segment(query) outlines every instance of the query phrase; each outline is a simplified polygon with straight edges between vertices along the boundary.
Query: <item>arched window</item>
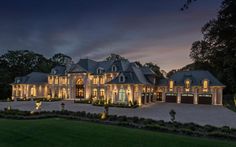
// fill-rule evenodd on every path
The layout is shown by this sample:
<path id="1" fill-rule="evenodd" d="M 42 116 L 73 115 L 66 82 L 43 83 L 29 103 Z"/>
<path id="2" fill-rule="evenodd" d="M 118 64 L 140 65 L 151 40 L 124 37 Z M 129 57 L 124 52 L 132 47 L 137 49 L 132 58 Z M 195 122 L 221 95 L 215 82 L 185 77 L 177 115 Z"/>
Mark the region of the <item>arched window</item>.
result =
<path id="1" fill-rule="evenodd" d="M 95 87 L 93 90 L 93 97 L 97 97 L 97 89 Z"/>
<path id="2" fill-rule="evenodd" d="M 83 79 L 81 78 L 79 78 L 76 83 L 78 85 L 83 85 Z"/>
<path id="3" fill-rule="evenodd" d="M 103 97 L 104 99 L 104 89 L 100 89 L 100 97 Z"/>
<path id="4" fill-rule="evenodd" d="M 203 92 L 208 92 L 208 87 L 209 83 L 208 80 L 204 80 L 203 83 Z"/>
<path id="5" fill-rule="evenodd" d="M 114 72 L 117 71 L 117 68 L 114 64 L 112 67 L 112 71 Z"/>
<path id="6" fill-rule="evenodd" d="M 119 80 L 121 82 L 125 82 L 125 77 L 122 75 L 120 75 Z"/>
<path id="7" fill-rule="evenodd" d="M 172 80 L 170 80 L 169 83 L 169 91 L 171 91 L 172 93 L 174 85 L 174 81 Z"/>
<path id="8" fill-rule="evenodd" d="M 190 80 L 186 80 L 185 83 L 185 91 L 188 92 L 190 91 Z"/>
<path id="9" fill-rule="evenodd" d="M 35 97 L 36 95 L 36 88 L 34 87 L 32 87 L 30 91 L 31 95 L 31 96 Z"/>
<path id="10" fill-rule="evenodd" d="M 125 92 L 125 90 L 123 88 L 119 90 L 119 101 L 121 102 L 125 102 L 126 97 Z"/>

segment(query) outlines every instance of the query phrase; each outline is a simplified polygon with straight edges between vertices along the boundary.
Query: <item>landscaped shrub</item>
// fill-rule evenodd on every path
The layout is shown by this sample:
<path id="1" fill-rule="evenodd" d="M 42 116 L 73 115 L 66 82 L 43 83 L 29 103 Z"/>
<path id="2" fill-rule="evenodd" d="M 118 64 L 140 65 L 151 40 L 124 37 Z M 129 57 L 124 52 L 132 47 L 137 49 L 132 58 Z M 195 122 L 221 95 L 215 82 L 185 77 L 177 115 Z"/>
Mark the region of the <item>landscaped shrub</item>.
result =
<path id="1" fill-rule="evenodd" d="M 91 100 L 89 99 L 77 99 L 79 100 L 74 100 L 74 103 L 78 103 L 87 104 L 91 104 Z"/>
<path id="2" fill-rule="evenodd" d="M 120 121 L 127 121 L 127 117 L 125 116 L 118 116 L 117 120 Z"/>
<path id="3" fill-rule="evenodd" d="M 171 121 L 174 122 L 175 121 L 175 117 L 176 113 L 173 109 L 171 110 L 170 110 L 169 114 L 171 118 Z"/>
<path id="4" fill-rule="evenodd" d="M 198 136 L 207 137 L 222 138 L 227 139 L 236 140 L 236 129 L 233 129 L 226 126 L 222 127 L 216 127 L 208 125 L 202 126 L 192 123 L 187 123 L 171 122 L 157 121 L 150 119 L 141 118 L 135 117 L 131 117 L 111 115 L 108 116 L 108 119 L 103 120 L 99 119 L 101 118 L 101 114 L 91 113 L 87 113 L 84 111 L 75 112 L 66 110 L 62 111 L 45 111 L 37 112 L 21 111 L 13 109 L 10 110 L 6 108 L 4 111 L 0 111 L 0 118 L 19 119 L 37 119 L 57 117 L 68 119 L 80 120 L 89 121 L 100 123 L 104 123 L 108 124 L 119 125 L 127 127 L 139 128 L 146 129 L 154 131 L 158 131 L 172 133 L 181 134 L 191 136 Z"/>
<path id="5" fill-rule="evenodd" d="M 117 115 L 109 115 L 108 118 L 110 121 L 116 121 L 117 119 Z"/>
<path id="6" fill-rule="evenodd" d="M 28 98 L 16 98 L 17 101 L 31 101 L 31 99 L 30 98 L 26 99 Z"/>

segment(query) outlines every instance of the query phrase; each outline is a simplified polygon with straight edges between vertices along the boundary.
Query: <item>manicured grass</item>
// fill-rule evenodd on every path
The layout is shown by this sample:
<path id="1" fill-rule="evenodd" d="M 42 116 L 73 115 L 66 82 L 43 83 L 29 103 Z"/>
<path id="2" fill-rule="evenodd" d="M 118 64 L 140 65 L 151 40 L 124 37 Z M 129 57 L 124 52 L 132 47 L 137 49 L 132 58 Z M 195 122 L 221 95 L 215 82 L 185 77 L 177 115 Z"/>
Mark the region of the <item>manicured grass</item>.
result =
<path id="1" fill-rule="evenodd" d="M 20 147 L 36 147 L 40 146 L 47 147 L 54 147 L 52 146 L 61 147 L 69 147 L 78 146 L 76 147 L 95 146 L 120 147 L 129 146 L 127 147 L 156 146 L 160 147 L 162 146 L 169 147 L 167 146 L 180 147 L 210 147 L 208 146 L 217 147 L 230 147 L 236 146 L 236 142 L 224 141 L 211 139 L 197 138 L 163 133 L 127 128 L 93 123 L 87 122 L 83 122 L 70 120 L 60 119 L 54 118 L 56 119 L 25 120 L 12 120 L 0 119 L 0 147 L 13 147 L 11 146 Z"/>

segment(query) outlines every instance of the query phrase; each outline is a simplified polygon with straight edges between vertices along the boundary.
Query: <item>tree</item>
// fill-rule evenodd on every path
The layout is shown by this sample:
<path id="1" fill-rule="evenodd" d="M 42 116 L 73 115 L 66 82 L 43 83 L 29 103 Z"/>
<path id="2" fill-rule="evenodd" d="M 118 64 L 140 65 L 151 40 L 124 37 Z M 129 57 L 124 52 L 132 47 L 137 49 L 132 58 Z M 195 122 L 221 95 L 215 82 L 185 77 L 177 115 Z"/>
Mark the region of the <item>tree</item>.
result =
<path id="1" fill-rule="evenodd" d="M 144 66 L 149 68 L 155 73 L 156 73 L 158 79 L 164 78 L 163 74 L 161 73 L 160 68 L 159 66 L 151 62 L 147 63 L 145 63 Z"/>
<path id="2" fill-rule="evenodd" d="M 51 61 L 55 63 L 55 64 L 62 65 L 67 65 L 68 63 L 72 63 L 72 58 L 66 55 L 61 53 L 58 53 L 54 55 L 51 59 Z"/>
<path id="3" fill-rule="evenodd" d="M 14 82 L 14 78 L 18 76 L 23 76 L 30 73 L 34 71 L 41 72 L 49 73 L 52 67 L 58 64 L 46 58 L 42 55 L 26 50 L 17 50 L 15 51 L 9 51 L 1 56 L 0 57 L 0 88 L 1 98 L 6 98 L 11 97 L 11 88 L 10 83 Z"/>
<path id="4" fill-rule="evenodd" d="M 169 71 L 166 76 L 168 78 L 169 78 L 179 70 L 175 69 L 172 69 L 174 70 Z"/>
<path id="5" fill-rule="evenodd" d="M 170 117 L 171 117 L 171 121 L 174 122 L 175 120 L 175 116 L 176 114 L 175 110 L 171 109 L 169 113 Z"/>
<path id="6" fill-rule="evenodd" d="M 108 61 L 115 60 L 113 61 L 118 60 L 125 59 L 125 58 L 117 54 L 113 54 L 113 53 L 105 59 L 107 60 L 105 61 Z"/>
<path id="7" fill-rule="evenodd" d="M 183 6 L 180 10 L 183 11 L 188 9 L 191 3 L 196 1 L 198 0 L 186 0 Z"/>
<path id="8" fill-rule="evenodd" d="M 225 92 L 230 93 L 236 93 L 236 0 L 224 0 L 222 3 L 221 8 L 216 19 L 211 20 L 206 24 L 202 27 L 203 40 L 194 43 L 191 50 L 190 56 L 194 61 L 196 63 L 201 63 L 203 64 L 208 63 L 213 70 L 214 68 L 217 77 L 227 86 Z"/>

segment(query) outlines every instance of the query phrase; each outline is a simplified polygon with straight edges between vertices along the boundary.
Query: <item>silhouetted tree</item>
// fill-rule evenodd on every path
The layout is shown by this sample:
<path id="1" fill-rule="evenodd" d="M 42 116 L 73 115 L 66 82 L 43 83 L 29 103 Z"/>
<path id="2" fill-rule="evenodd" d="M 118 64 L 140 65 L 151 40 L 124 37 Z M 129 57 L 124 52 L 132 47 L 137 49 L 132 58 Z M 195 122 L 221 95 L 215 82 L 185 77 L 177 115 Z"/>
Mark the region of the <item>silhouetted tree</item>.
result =
<path id="1" fill-rule="evenodd" d="M 147 63 L 145 63 L 144 66 L 149 68 L 154 72 L 156 73 L 158 79 L 164 78 L 163 74 L 161 73 L 160 68 L 159 66 L 151 62 Z"/>
<path id="2" fill-rule="evenodd" d="M 224 0 L 222 3 L 221 8 L 218 13 L 217 18 L 209 21 L 202 29 L 203 36 L 204 40 L 195 42 L 192 47 L 191 51 L 190 56 L 194 61 L 196 63 L 201 63 L 203 64 L 208 63 L 212 69 L 216 70 L 216 75 L 227 87 L 226 92 L 231 93 L 236 93 L 236 0 Z"/>

